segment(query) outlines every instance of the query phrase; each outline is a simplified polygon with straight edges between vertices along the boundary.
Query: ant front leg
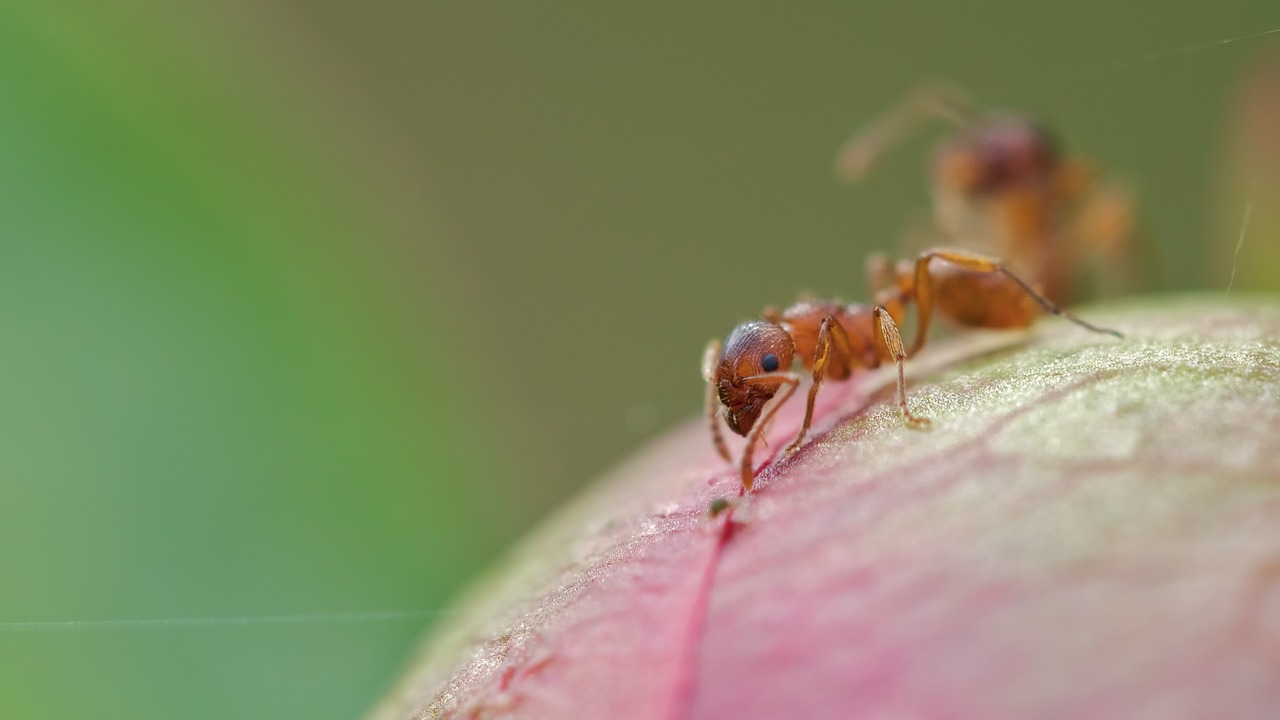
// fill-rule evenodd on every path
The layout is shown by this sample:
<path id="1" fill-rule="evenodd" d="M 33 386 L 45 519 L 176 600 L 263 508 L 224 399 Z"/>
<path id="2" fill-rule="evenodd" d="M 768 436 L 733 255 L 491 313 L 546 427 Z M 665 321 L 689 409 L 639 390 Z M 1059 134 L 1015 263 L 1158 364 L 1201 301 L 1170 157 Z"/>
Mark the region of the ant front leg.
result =
<path id="1" fill-rule="evenodd" d="M 924 252 L 916 259 L 914 273 L 914 292 L 917 305 L 917 332 L 911 351 L 912 356 L 923 346 L 933 307 L 933 288 L 928 266 L 932 260 L 939 259 L 970 271 L 996 274 L 1011 281 L 1049 312 L 1093 332 L 1123 337 L 1120 332 L 1094 325 L 1063 309 L 1043 295 L 1030 284 L 1009 270 L 1000 260 L 965 251 L 936 249 Z"/>
<path id="2" fill-rule="evenodd" d="M 800 378 L 793 373 L 779 374 L 778 373 L 743 378 L 744 383 L 780 383 L 785 386 L 780 395 L 775 395 L 762 415 L 757 421 L 747 437 L 740 466 L 742 485 L 745 493 L 749 493 L 753 487 L 754 473 L 752 458 L 755 445 L 763 440 L 763 435 L 770 421 L 779 408 L 793 395 L 800 382 Z"/>
<path id="3" fill-rule="evenodd" d="M 732 462 L 732 458 L 729 452 L 721 431 L 719 420 L 721 405 L 718 395 L 715 380 L 715 371 L 722 353 L 722 345 L 721 341 L 713 339 L 708 344 L 704 352 L 702 364 L 702 374 L 707 384 L 706 405 L 707 416 L 709 420 L 713 442 L 719 455 L 727 462 Z"/>
<path id="4" fill-rule="evenodd" d="M 806 410 L 801 428 L 796 438 L 784 451 L 788 454 L 795 452 L 801 445 L 810 426 L 818 391 L 823 382 L 829 365 L 835 363 L 847 366 L 850 362 L 851 350 L 847 334 L 843 328 L 833 316 L 829 315 L 823 319 L 816 342 L 812 376 L 812 384 L 808 393 Z"/>
<path id="5" fill-rule="evenodd" d="M 885 307 L 881 305 L 875 308 L 873 322 L 876 330 L 882 337 L 886 348 L 895 361 L 897 369 L 897 377 L 898 403 L 901 411 L 909 426 L 915 428 L 927 427 L 931 421 L 927 418 L 913 415 L 908 409 L 905 391 L 905 375 L 904 364 L 906 356 L 899 331 L 892 317 Z"/>

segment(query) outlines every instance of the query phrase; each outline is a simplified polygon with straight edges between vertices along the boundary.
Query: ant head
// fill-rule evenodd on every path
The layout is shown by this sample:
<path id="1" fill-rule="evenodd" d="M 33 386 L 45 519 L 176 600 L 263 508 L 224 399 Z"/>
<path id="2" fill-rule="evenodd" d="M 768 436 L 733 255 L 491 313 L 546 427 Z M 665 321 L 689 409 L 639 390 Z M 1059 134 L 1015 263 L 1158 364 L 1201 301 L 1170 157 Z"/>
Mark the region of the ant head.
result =
<path id="1" fill-rule="evenodd" d="M 1045 129 L 1024 118 L 1011 115 L 995 115 L 980 121 L 971 128 L 943 142 L 935 152 L 933 166 L 934 180 L 946 189 L 969 195 L 981 195 L 998 192 L 1012 186 L 1047 179 L 1056 167 L 1058 159 L 1055 141 Z"/>
<path id="2" fill-rule="evenodd" d="M 734 328 L 726 338 L 714 378 L 719 398 L 725 409 L 726 422 L 733 432 L 745 436 L 756 422 L 768 400 L 774 396 L 782 383 L 782 375 L 790 369 L 795 351 L 795 343 L 785 329 L 775 323 L 763 321 L 754 321 L 741 324 Z"/>

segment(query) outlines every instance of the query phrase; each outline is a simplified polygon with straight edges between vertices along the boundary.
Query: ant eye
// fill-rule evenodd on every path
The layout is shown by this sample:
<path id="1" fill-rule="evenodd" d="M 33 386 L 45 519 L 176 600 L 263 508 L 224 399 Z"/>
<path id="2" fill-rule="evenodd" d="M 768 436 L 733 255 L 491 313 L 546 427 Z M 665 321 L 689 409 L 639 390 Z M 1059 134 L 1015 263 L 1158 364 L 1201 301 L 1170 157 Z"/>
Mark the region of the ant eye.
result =
<path id="1" fill-rule="evenodd" d="M 779 361 L 776 355 L 771 353 L 763 356 L 761 361 L 763 370 L 766 372 L 773 372 L 779 369 Z"/>

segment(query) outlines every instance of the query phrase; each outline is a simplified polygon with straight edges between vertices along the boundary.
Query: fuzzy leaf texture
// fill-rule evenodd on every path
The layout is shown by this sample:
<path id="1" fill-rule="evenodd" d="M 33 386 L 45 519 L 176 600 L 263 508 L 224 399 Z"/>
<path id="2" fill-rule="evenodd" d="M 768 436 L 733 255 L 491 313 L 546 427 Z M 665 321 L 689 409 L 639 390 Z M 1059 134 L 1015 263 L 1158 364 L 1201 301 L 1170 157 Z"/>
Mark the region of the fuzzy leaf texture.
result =
<path id="1" fill-rule="evenodd" d="M 528 540 L 490 579 L 462 599 L 373 718 L 590 718 L 692 720 L 723 718 L 1275 718 L 1280 699 L 1280 305 L 1276 299 L 1191 297 L 1084 309 L 1084 316 L 1125 332 L 1119 341 L 1058 321 L 1043 321 L 1029 332 L 966 335 L 931 344 L 908 365 L 909 403 L 934 422 L 927 431 L 907 429 L 891 400 L 891 372 L 877 371 L 823 387 L 812 439 L 790 458 L 778 454 L 798 428 L 804 400 L 793 399 L 772 424 L 753 496 L 728 517 L 708 518 L 712 499 L 737 494 L 737 473 L 714 455 L 704 423 L 682 426 L 626 464 Z"/>

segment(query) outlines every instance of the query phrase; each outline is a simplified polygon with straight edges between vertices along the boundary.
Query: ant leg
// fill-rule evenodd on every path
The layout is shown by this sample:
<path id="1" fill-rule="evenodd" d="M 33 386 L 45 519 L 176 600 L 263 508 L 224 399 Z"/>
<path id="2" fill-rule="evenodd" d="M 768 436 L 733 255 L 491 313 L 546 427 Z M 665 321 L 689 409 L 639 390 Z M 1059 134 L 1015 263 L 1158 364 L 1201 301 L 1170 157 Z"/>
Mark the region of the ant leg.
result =
<path id="1" fill-rule="evenodd" d="M 919 257 L 915 264 L 915 277 L 912 290 L 915 298 L 916 310 L 916 334 L 911 347 L 910 355 L 915 356 L 923 346 L 930 323 L 933 303 L 932 294 L 932 286 L 928 279 L 927 266 L 933 255 L 927 252 Z"/>
<path id="2" fill-rule="evenodd" d="M 726 462 L 732 462 L 732 458 L 725 443 L 719 423 L 719 417 L 721 405 L 714 380 L 716 367 L 722 353 L 722 341 L 712 339 L 707 345 L 702 362 L 702 371 L 704 379 L 707 383 L 706 406 L 713 442 L 718 453 Z"/>
<path id="3" fill-rule="evenodd" d="M 893 357 L 896 364 L 898 376 L 897 381 L 898 403 L 902 413 L 909 426 L 915 428 L 922 428 L 928 426 L 931 421 L 927 418 L 913 415 L 909 410 L 906 402 L 904 362 L 906 358 L 901 337 L 895 322 L 890 314 L 884 306 L 879 305 L 875 308 L 873 322 L 876 330 L 882 337 L 889 354 Z"/>
<path id="4" fill-rule="evenodd" d="M 752 460 L 753 451 L 756 444 L 762 440 L 763 434 L 769 422 L 777 411 L 794 393 L 800 382 L 799 377 L 792 373 L 782 375 L 774 374 L 744 378 L 745 382 L 776 382 L 781 381 L 786 387 L 781 394 L 774 397 L 747 437 L 740 466 L 742 484 L 745 492 L 749 493 L 752 488 L 754 477 L 754 470 Z"/>
<path id="5" fill-rule="evenodd" d="M 913 355 L 922 347 L 932 312 L 932 287 L 928 270 L 930 261 L 940 259 L 968 270 L 1002 275 L 1012 281 L 1049 312 L 1093 332 L 1123 337 L 1120 332 L 1094 325 L 1061 308 L 1007 268 L 1000 260 L 965 251 L 936 249 L 923 252 L 915 261 L 915 282 L 914 289 L 917 305 L 917 332 L 911 351 Z"/>
<path id="6" fill-rule="evenodd" d="M 884 291 L 894 288 L 896 284 L 896 279 L 892 263 L 884 253 L 877 252 L 869 255 L 866 260 L 864 266 L 871 296 L 875 297 Z"/>
<path id="7" fill-rule="evenodd" d="M 1131 196 L 1120 186 L 1099 186 L 1091 188 L 1074 210 L 1063 233 L 1068 240 L 1066 246 L 1076 251 L 1070 261 L 1077 265 L 1092 263 L 1097 264 L 1099 272 L 1098 289 L 1103 295 L 1114 295 L 1118 290 L 1131 289 L 1141 279 L 1139 269 L 1149 270 L 1150 262 L 1138 263 L 1149 258 L 1140 257 L 1139 237 L 1135 231 Z"/>
<path id="8" fill-rule="evenodd" d="M 847 139 L 838 152 L 835 161 L 835 174 L 846 182 L 858 182 L 865 176 L 869 168 L 882 153 L 905 138 L 925 120 L 936 117 L 946 120 L 959 127 L 971 124 L 977 116 L 969 100 L 956 87 L 936 82 L 919 86 L 904 100 L 867 126 L 860 129 Z"/>
<path id="9" fill-rule="evenodd" d="M 813 381 L 808 393 L 806 410 L 801 428 L 796 438 L 784 451 L 788 454 L 795 452 L 803 442 L 811 423 L 817 393 L 824 380 L 827 367 L 833 361 L 848 364 L 851 353 L 848 337 L 843 328 L 833 316 L 826 316 L 823 321 L 817 338 L 812 376 Z"/>

